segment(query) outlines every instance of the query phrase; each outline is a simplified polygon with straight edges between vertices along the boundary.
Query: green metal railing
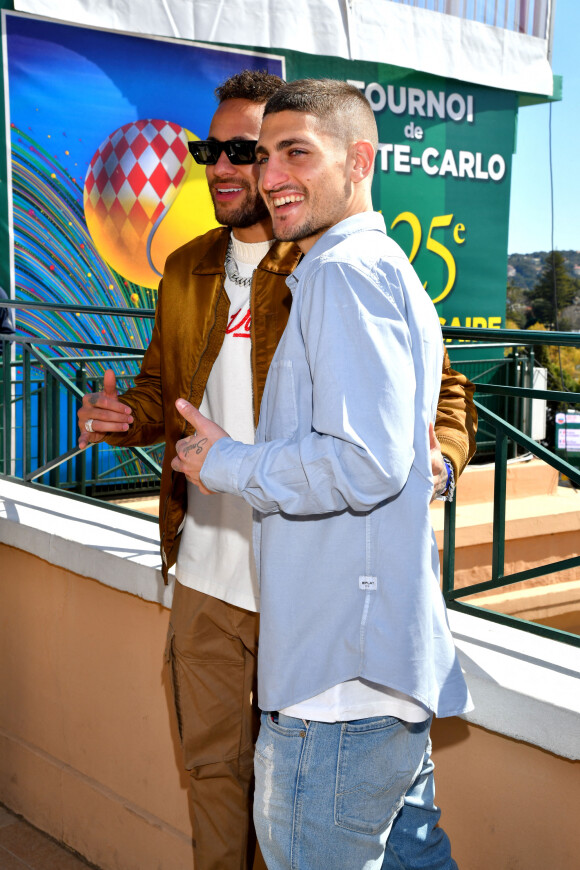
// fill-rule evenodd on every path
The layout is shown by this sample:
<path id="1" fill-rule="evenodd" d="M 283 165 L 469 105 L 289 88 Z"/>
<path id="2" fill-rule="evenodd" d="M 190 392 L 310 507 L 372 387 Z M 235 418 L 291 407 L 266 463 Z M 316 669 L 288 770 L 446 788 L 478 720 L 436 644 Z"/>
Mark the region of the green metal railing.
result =
<path id="1" fill-rule="evenodd" d="M 473 345 L 476 357 L 462 358 L 460 365 L 461 371 L 474 383 L 479 394 L 479 403 L 504 419 L 511 421 L 515 427 L 529 435 L 531 431 L 531 401 L 529 397 L 523 398 L 516 390 L 530 388 L 533 382 L 533 375 L 535 364 L 534 348 L 522 348 L 503 342 L 495 346 L 496 350 L 508 354 L 498 358 L 481 360 L 477 358 L 477 352 L 481 355 L 483 348 L 479 345 Z M 480 414 L 477 435 L 477 449 L 478 455 L 495 453 L 495 430 Z M 510 453 L 513 459 L 517 454 L 517 446 L 515 442 L 510 442 Z"/>
<path id="2" fill-rule="evenodd" d="M 161 469 L 160 462 L 163 445 L 150 448 L 115 448 L 102 443 L 81 451 L 77 446 L 78 434 L 76 412 L 84 394 L 101 388 L 104 369 L 110 365 L 116 368 L 120 386 L 131 383 L 144 353 L 144 349 L 51 339 L 1 336 L 3 348 L 0 383 L 0 471 L 3 475 L 89 495 L 112 496 L 131 495 L 157 490 Z M 153 318 L 153 309 L 112 309 L 100 306 L 58 305 L 17 301 L 8 303 L 9 307 L 42 309 L 59 313 L 63 311 L 88 314 Z M 121 367 L 130 371 L 126 374 L 120 374 Z M 83 350 L 82 356 L 74 354 L 77 349 Z M 48 354 L 49 348 L 58 355 Z"/>
<path id="3" fill-rule="evenodd" d="M 580 566 L 580 556 L 514 574 L 505 574 L 506 483 L 508 455 L 520 449 L 530 452 L 567 476 L 574 486 L 580 487 L 580 471 L 571 464 L 529 437 L 530 403 L 534 398 L 576 406 L 580 401 L 580 393 L 534 389 L 529 386 L 534 365 L 534 346 L 580 346 L 580 335 L 571 333 L 553 333 L 518 330 L 492 330 L 443 327 L 443 335 L 448 340 L 476 342 L 470 364 L 479 364 L 479 370 L 475 378 L 479 420 L 491 433 L 483 443 L 495 452 L 495 469 L 492 560 L 491 579 L 456 590 L 454 579 L 456 501 L 445 504 L 443 571 L 443 593 L 448 607 L 580 646 L 580 637 L 574 634 L 507 615 L 461 600 L 468 596 Z M 87 457 L 90 451 L 79 451 L 77 447 L 76 409 L 84 393 L 99 388 L 103 370 L 112 363 L 136 363 L 144 352 L 133 348 L 17 337 L 14 341 L 22 350 L 20 359 L 3 363 L 0 381 L 1 403 L 0 476 L 13 476 L 14 460 L 13 450 L 18 420 L 13 408 L 20 403 L 22 480 L 89 494 L 107 491 L 104 481 L 127 471 L 127 467 L 136 457 L 154 481 L 160 473 L 159 462 L 146 450 L 132 447 L 132 454 L 122 454 L 104 475 L 99 469 L 98 453 L 106 448 L 102 445 L 93 445 L 89 470 Z M 99 307 L 16 302 L 11 307 L 31 307 L 111 316 L 154 317 L 153 309 L 114 310 Z M 491 346 L 512 349 L 509 357 L 480 361 L 476 359 L 478 352 Z M 38 404 L 37 446 L 33 451 L 30 423 L 32 403 L 36 397 Z M 59 391 L 64 391 L 66 398 L 65 422 L 61 427 L 59 411 L 63 401 Z M 59 350 L 60 356 L 49 356 L 46 346 Z M 64 480 L 57 470 L 64 465 L 69 469 Z M 83 356 L 73 356 L 71 351 L 83 349 Z M 131 474 L 124 474 L 127 483 L 132 486 Z M 18 380 L 14 375 L 18 366 L 21 373 Z"/>
<path id="4" fill-rule="evenodd" d="M 473 584 L 456 589 L 454 585 L 454 572 L 456 513 L 456 499 L 445 504 L 444 548 L 443 557 L 443 595 L 449 608 L 574 645 L 580 647 L 580 636 L 559 629 L 505 614 L 459 599 L 580 566 L 580 556 L 556 561 L 523 571 L 505 574 L 505 539 L 507 466 L 509 447 L 518 445 L 566 476 L 575 487 L 580 487 L 580 470 L 532 439 L 528 435 L 476 400 L 480 426 L 482 421 L 495 432 L 495 455 L 492 558 L 491 578 L 487 581 Z M 580 333 L 540 332 L 521 330 L 493 330 L 442 328 L 446 339 L 477 340 L 504 346 L 565 346 L 580 347 Z M 476 395 L 481 396 L 503 396 L 522 404 L 537 399 L 566 404 L 567 407 L 580 404 L 580 394 L 567 391 L 539 390 L 524 386 L 476 383 Z"/>

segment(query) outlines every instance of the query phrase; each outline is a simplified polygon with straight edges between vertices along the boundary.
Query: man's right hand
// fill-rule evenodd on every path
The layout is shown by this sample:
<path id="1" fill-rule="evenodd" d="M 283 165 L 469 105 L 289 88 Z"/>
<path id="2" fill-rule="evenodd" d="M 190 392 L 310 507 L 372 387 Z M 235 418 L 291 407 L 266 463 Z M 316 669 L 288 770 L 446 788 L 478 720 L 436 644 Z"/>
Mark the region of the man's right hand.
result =
<path id="1" fill-rule="evenodd" d="M 104 374 L 104 387 L 102 391 L 86 394 L 83 398 L 82 405 L 78 412 L 78 419 L 80 435 L 78 443 L 79 448 L 85 448 L 91 443 L 97 443 L 103 440 L 106 434 L 127 431 L 133 420 L 130 407 L 117 400 L 116 376 L 113 370 L 107 369 Z M 86 421 L 91 421 L 92 432 L 86 430 Z"/>

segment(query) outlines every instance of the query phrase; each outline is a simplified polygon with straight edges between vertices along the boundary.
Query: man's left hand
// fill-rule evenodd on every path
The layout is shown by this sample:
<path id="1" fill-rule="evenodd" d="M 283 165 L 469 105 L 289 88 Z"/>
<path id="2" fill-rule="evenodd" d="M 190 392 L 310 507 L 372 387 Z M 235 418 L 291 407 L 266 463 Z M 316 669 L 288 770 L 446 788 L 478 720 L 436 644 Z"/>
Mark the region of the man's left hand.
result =
<path id="1" fill-rule="evenodd" d="M 447 484 L 447 469 L 444 462 L 440 444 L 435 434 L 433 424 L 429 423 L 430 453 L 431 457 L 432 473 L 434 484 L 431 502 L 439 495 L 445 491 Z"/>
<path id="2" fill-rule="evenodd" d="M 185 474 L 186 478 L 197 487 L 204 494 L 211 494 L 211 491 L 204 486 L 200 479 L 200 473 L 209 449 L 218 440 L 229 435 L 221 427 L 207 418 L 194 406 L 185 400 L 180 398 L 176 402 L 176 408 L 186 421 L 192 425 L 196 431 L 195 435 L 179 440 L 175 446 L 177 455 L 173 458 L 171 465 L 174 470 Z"/>

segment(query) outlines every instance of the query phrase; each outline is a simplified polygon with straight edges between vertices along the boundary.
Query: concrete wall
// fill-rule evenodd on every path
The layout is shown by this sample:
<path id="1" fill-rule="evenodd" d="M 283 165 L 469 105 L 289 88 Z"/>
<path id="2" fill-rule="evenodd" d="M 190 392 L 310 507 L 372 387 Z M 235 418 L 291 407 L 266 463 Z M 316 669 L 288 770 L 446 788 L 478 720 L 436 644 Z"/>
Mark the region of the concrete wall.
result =
<path id="1" fill-rule="evenodd" d="M 178 741 L 169 710 L 168 689 L 163 672 L 163 655 L 169 610 L 60 568 L 23 551 L 0 544 L 0 801 L 106 870 L 176 870 L 193 867 L 190 823 L 185 776 L 181 774 Z"/>
<path id="2" fill-rule="evenodd" d="M 168 609 L 78 574 L 12 546 L 0 546 L 0 801 L 106 870 L 192 870 L 191 831 L 186 788 L 162 665 Z M 547 870 L 571 870 L 579 865 L 580 762 L 567 760 L 539 748 L 505 737 L 459 719 L 437 721 L 433 728 L 438 796 L 457 862 L 462 870 Z"/>
<path id="3" fill-rule="evenodd" d="M 577 822 L 580 809 L 580 762 L 564 759 L 536 747 L 466 723 L 460 719 L 437 720 L 432 727 L 436 773 L 437 800 L 443 811 L 441 822 L 451 838 L 453 854 L 461 870 L 574 870 L 579 865 L 580 835 Z"/>

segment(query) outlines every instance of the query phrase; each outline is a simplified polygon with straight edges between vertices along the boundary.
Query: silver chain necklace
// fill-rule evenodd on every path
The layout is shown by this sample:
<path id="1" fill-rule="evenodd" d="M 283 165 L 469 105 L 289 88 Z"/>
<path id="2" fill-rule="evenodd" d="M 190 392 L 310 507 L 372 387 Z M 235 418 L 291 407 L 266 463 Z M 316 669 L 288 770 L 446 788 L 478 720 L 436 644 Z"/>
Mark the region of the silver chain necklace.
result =
<path id="1" fill-rule="evenodd" d="M 249 277 L 242 277 L 239 273 L 234 259 L 232 253 L 232 241 L 230 236 L 225 259 L 225 269 L 227 276 L 231 282 L 240 287 L 250 287 L 252 282 L 255 269 L 254 269 Z"/>

